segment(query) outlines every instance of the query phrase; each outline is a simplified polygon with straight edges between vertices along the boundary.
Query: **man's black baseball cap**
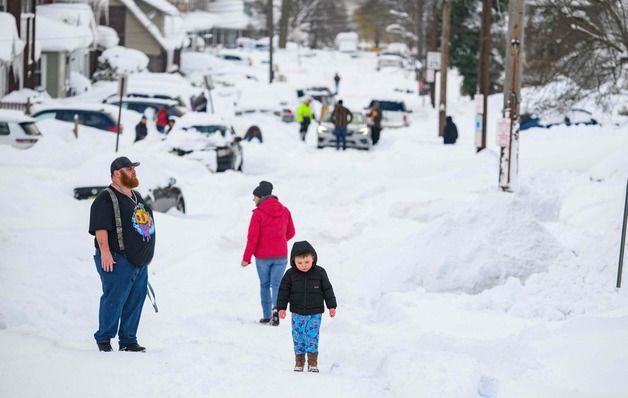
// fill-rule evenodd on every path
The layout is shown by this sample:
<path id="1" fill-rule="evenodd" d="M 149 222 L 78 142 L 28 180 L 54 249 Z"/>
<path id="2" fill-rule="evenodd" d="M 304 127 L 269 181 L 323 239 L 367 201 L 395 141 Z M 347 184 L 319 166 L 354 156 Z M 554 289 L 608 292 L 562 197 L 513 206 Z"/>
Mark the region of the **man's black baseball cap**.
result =
<path id="1" fill-rule="evenodd" d="M 110 169 L 111 174 L 113 175 L 113 172 L 120 169 L 132 166 L 136 167 L 140 165 L 140 162 L 132 162 L 129 158 L 122 156 L 124 157 L 119 157 L 114 160 L 111 164 Z"/>

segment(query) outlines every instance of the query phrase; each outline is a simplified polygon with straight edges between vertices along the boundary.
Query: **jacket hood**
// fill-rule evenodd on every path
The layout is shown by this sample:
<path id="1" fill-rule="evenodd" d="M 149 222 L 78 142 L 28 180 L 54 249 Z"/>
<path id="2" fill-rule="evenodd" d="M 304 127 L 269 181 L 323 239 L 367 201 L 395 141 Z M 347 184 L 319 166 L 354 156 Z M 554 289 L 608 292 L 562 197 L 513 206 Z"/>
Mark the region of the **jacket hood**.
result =
<path id="1" fill-rule="evenodd" d="M 314 248 L 309 242 L 305 241 L 299 241 L 294 243 L 291 251 L 290 258 L 290 264 L 293 269 L 300 272 L 296 266 L 294 259 L 296 256 L 306 254 L 308 253 L 313 254 L 314 257 L 312 269 L 317 265 L 318 256 Z"/>
<path id="2" fill-rule="evenodd" d="M 262 198 L 256 209 L 253 211 L 257 210 L 261 211 L 266 214 L 272 217 L 279 217 L 284 214 L 285 208 L 279 201 L 277 197 L 273 196 L 267 196 Z"/>

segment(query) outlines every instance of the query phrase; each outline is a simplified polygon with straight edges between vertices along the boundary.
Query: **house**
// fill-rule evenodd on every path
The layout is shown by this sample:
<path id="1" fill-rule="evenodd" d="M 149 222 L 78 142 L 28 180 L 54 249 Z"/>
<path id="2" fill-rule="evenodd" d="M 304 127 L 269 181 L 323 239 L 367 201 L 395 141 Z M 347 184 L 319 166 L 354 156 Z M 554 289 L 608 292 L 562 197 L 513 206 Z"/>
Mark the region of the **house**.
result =
<path id="1" fill-rule="evenodd" d="M 23 52 L 25 44 L 20 38 L 18 33 L 16 21 L 13 15 L 6 12 L 0 12 L 0 42 L 3 45 L 0 45 L 0 98 L 7 94 L 10 90 L 10 83 L 20 82 L 23 71 Z"/>
<path id="2" fill-rule="evenodd" d="M 109 0 L 109 17 L 108 26 L 112 27 L 118 34 L 121 46 L 138 50 L 146 54 L 149 58 L 149 64 L 148 69 L 152 72 L 169 72 L 177 69 L 180 62 L 180 52 L 185 39 L 182 17 L 178 9 L 166 0 Z"/>
<path id="3" fill-rule="evenodd" d="M 42 54 L 38 69 L 39 84 L 52 98 L 61 98 L 76 94 L 72 89 L 72 82 L 77 79 L 84 80 L 91 76 L 95 64 L 94 60 L 96 56 L 95 52 L 98 35 L 98 30 L 92 9 L 87 4 L 77 3 L 56 3 L 37 6 L 35 22 L 36 28 L 36 40 L 40 47 Z"/>
<path id="4" fill-rule="evenodd" d="M 252 37 L 253 33 L 261 28 L 259 21 L 255 18 L 251 2 L 242 0 L 215 0 L 213 1 L 203 1 L 204 5 L 203 10 L 193 11 L 187 14 L 184 18 L 184 24 L 186 32 L 191 36 L 198 36 L 205 40 L 208 45 L 216 46 L 220 45 L 229 48 L 234 48 L 237 44 L 236 42 L 239 37 Z"/>

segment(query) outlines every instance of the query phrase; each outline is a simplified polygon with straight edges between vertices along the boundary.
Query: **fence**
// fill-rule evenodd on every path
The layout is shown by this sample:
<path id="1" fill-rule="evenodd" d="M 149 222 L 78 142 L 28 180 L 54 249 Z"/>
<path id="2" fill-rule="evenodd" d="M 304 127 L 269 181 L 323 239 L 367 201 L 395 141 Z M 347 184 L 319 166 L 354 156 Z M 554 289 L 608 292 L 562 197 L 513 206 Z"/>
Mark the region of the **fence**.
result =
<path id="1" fill-rule="evenodd" d="M 0 102 L 0 109 L 8 110 L 12 110 L 24 112 L 27 116 L 31 114 L 32 104 L 29 97 L 27 100 L 25 103 L 15 102 Z"/>

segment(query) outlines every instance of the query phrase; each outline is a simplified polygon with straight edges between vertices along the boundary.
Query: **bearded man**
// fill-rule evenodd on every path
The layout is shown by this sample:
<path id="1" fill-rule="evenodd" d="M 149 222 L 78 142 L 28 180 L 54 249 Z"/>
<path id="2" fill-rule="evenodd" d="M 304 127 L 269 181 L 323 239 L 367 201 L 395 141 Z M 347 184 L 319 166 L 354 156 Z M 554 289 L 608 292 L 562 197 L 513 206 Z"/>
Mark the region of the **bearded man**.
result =
<path id="1" fill-rule="evenodd" d="M 153 257 L 155 245 L 155 227 L 152 210 L 146 205 L 140 194 L 132 189 L 139 185 L 135 169 L 140 163 L 131 161 L 126 157 L 118 157 L 110 164 L 111 185 L 97 196 L 91 207 L 90 216 L 89 233 L 95 236 L 95 264 L 101 280 L 103 293 L 100 299 L 99 316 L 99 327 L 94 336 L 100 351 L 108 352 L 113 350 L 109 340 L 118 335 L 120 351 L 143 352 L 147 350 L 137 343 L 137 333 L 143 305 L 147 294 L 147 268 Z"/>

